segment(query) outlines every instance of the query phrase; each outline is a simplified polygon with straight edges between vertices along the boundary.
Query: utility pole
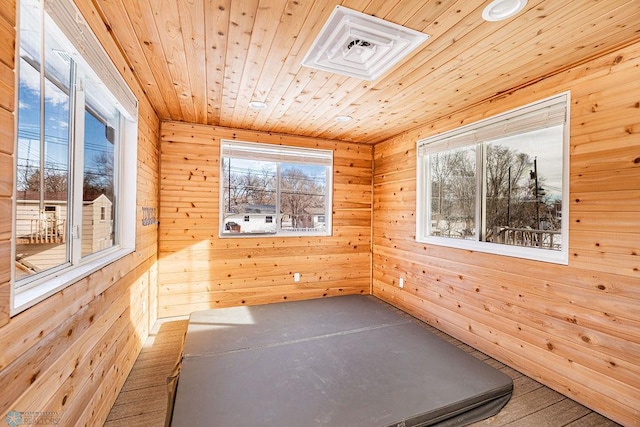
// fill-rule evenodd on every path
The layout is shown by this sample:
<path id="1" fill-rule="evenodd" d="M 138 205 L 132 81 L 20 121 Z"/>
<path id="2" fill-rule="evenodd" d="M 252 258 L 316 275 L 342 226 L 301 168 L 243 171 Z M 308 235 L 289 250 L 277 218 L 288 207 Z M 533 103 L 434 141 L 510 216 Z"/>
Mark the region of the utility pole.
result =
<path id="1" fill-rule="evenodd" d="M 536 230 L 540 229 L 539 201 L 539 188 L 538 184 L 537 163 L 537 157 L 535 157 L 533 162 L 534 170 L 530 172 L 530 176 L 534 181 L 534 195 L 535 199 L 536 221 Z"/>
<path id="2" fill-rule="evenodd" d="M 511 172 L 512 168 L 513 167 L 509 166 L 508 173 L 508 181 L 507 202 L 507 227 L 511 227 L 511 217 L 510 208 L 511 188 Z"/>
<path id="3" fill-rule="evenodd" d="M 231 157 L 229 157 L 228 160 L 228 170 L 229 190 L 229 194 L 228 209 L 228 213 L 231 213 Z"/>

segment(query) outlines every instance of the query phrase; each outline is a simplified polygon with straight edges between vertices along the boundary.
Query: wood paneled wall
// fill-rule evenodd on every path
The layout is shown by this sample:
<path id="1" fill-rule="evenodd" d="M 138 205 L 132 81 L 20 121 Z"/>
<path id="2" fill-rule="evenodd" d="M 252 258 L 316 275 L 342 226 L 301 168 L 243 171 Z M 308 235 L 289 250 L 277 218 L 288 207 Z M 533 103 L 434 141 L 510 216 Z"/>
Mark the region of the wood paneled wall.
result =
<path id="1" fill-rule="evenodd" d="M 465 111 L 444 118 L 375 146 L 374 157 L 373 294 L 391 303 L 584 404 L 625 425 L 640 425 L 640 79 L 640 44 L 635 44 Z M 566 90 L 571 90 L 570 191 L 570 258 L 568 266 L 557 265 L 415 243 L 416 189 L 416 140 L 490 116 Z M 404 290 L 397 287 L 400 276 L 406 279 Z"/>
<path id="2" fill-rule="evenodd" d="M 11 270 L 11 263 L 3 261 L 11 258 L 12 212 L 12 198 L 14 181 L 14 129 L 15 91 L 15 15 L 16 5 L 14 0 L 1 0 L 0 5 L 0 158 L 0 261 L 0 303 L 0 328 L 9 322 L 9 309 Z"/>
<path id="3" fill-rule="evenodd" d="M 364 145 L 174 122 L 163 122 L 161 128 L 161 182 L 159 248 L 159 317 L 188 314 L 192 311 L 217 307 L 258 304 L 352 293 L 370 293 L 372 175 L 372 147 Z M 220 139 L 225 139 L 320 148 L 334 150 L 333 199 L 333 235 L 329 237 L 300 237 L 218 238 L 219 211 Z M 302 273 L 300 282 L 294 283 L 294 272 Z"/>
<path id="4" fill-rule="evenodd" d="M 157 286 L 157 224 L 142 227 L 142 207 L 157 207 L 159 172 L 158 157 L 159 121 L 105 25 L 90 0 L 76 1 L 113 60 L 139 98 L 138 183 L 137 199 L 138 211 L 136 252 L 127 256 L 9 319 L 10 296 L 11 244 L 13 173 L 15 76 L 15 27 L 16 5 L 14 0 L 1 0 L 0 9 L 0 324 L 5 323 L 0 329 L 0 420 L 4 420 L 8 411 L 49 412 L 58 425 L 102 425 L 140 350 L 141 344 L 148 335 L 149 323 L 155 321 L 154 302 Z"/>

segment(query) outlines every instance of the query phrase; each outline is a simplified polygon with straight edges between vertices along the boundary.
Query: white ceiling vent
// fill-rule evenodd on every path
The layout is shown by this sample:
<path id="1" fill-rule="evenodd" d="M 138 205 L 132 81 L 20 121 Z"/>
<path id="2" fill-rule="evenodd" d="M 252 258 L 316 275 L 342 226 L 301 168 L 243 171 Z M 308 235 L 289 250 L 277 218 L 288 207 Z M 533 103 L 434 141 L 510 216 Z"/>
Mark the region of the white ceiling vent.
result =
<path id="1" fill-rule="evenodd" d="M 337 5 L 332 14 L 303 60 L 301 65 L 366 80 L 375 80 L 387 71 L 394 65 L 428 39 L 429 35 L 378 18 Z"/>

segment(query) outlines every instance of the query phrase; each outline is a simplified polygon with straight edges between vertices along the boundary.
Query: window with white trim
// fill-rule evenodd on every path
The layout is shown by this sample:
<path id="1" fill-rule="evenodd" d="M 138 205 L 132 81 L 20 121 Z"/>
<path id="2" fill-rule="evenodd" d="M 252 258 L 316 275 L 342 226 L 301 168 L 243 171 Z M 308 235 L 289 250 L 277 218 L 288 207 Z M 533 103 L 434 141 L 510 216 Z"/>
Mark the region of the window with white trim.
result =
<path id="1" fill-rule="evenodd" d="M 257 236 L 268 234 L 289 235 L 331 235 L 332 177 L 333 151 L 248 142 L 221 140 L 220 237 Z M 313 221 L 319 215 L 323 215 L 327 220 L 323 222 Z"/>
<path id="2" fill-rule="evenodd" d="M 135 206 L 137 147 L 137 101 L 71 0 L 22 0 L 19 7 L 18 64 L 18 95 L 14 226 L 13 313 L 18 312 L 106 264 L 133 250 L 135 246 Z"/>
<path id="3" fill-rule="evenodd" d="M 568 186 L 569 166 L 568 143 L 569 93 L 563 93 L 540 101 L 460 128 L 418 141 L 417 172 L 417 220 L 416 239 L 421 242 L 557 263 L 568 263 Z"/>

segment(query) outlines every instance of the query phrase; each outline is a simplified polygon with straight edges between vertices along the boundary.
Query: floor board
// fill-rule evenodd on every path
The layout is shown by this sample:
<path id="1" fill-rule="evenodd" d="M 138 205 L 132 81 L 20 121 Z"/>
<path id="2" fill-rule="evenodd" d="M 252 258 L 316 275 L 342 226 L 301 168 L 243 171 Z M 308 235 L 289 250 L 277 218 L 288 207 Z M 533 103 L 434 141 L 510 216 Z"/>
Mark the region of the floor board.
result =
<path id="1" fill-rule="evenodd" d="M 188 322 L 187 317 L 160 319 L 155 325 L 110 413 L 104 427 L 149 426 L 158 427 L 164 425 L 167 402 L 167 386 L 166 379 L 171 373 L 180 354 Z M 496 426 L 525 427 L 529 426 L 542 427 L 620 427 L 616 423 L 573 401 L 479 351 L 425 324 L 424 327 L 483 361 L 511 376 L 514 381 L 514 392 L 512 398 L 499 414 L 473 425 L 477 427 Z"/>

